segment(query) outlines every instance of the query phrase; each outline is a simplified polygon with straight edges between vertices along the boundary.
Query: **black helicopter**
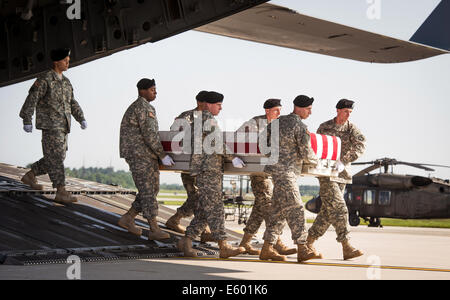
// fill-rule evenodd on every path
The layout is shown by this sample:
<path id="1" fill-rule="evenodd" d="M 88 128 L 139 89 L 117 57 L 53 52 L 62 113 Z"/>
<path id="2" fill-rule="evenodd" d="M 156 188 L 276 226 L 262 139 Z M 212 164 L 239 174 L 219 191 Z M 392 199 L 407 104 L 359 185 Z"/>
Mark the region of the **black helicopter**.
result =
<path id="1" fill-rule="evenodd" d="M 368 222 L 370 227 L 381 227 L 380 218 L 413 219 L 443 219 L 450 218 L 450 181 L 441 179 L 410 175 L 393 174 L 393 165 L 405 165 L 429 171 L 435 171 L 429 166 L 450 168 L 449 166 L 402 162 L 395 159 L 384 158 L 369 162 L 358 162 L 351 165 L 371 165 L 353 176 L 353 184 L 347 185 L 344 196 L 349 212 L 349 222 L 351 226 L 358 226 L 361 218 Z M 306 203 L 306 209 L 316 214 L 320 211 L 321 201 L 319 196 Z M 385 172 L 371 175 L 370 172 L 383 167 Z M 389 174 L 389 165 L 392 170 Z"/>

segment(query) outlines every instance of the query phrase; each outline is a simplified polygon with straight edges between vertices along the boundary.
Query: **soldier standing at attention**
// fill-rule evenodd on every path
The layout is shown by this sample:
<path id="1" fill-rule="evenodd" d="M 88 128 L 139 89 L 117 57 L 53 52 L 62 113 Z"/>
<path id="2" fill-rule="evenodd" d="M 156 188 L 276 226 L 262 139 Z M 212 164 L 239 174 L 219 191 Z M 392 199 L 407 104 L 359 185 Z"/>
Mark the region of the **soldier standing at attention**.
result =
<path id="1" fill-rule="evenodd" d="M 317 163 L 317 158 L 310 145 L 310 136 L 306 126 L 301 120 L 308 118 L 311 113 L 314 99 L 306 96 L 298 96 L 294 101 L 294 112 L 289 115 L 282 116 L 276 121 L 269 124 L 260 136 L 271 140 L 271 128 L 275 122 L 278 122 L 279 129 L 278 136 L 279 157 L 278 161 L 265 167 L 265 172 L 272 176 L 274 186 L 272 200 L 272 205 L 270 210 L 269 219 L 264 236 L 264 244 L 260 256 L 260 260 L 268 260 L 285 261 L 286 257 L 278 253 L 274 250 L 273 246 L 281 233 L 286 221 L 291 230 L 294 243 L 298 246 L 297 260 L 300 262 L 306 261 L 314 257 L 314 253 L 306 245 L 307 234 L 306 229 L 306 221 L 304 215 L 304 208 L 301 199 L 299 188 L 297 184 L 297 176 L 301 173 L 303 161 L 314 164 Z"/>
<path id="2" fill-rule="evenodd" d="M 335 228 L 338 242 L 342 243 L 343 255 L 344 260 L 362 256 L 362 252 L 352 247 L 349 243 L 348 216 L 348 210 L 343 196 L 345 189 L 346 183 L 352 183 L 352 176 L 350 170 L 350 163 L 358 159 L 364 152 L 366 140 L 364 136 L 356 126 L 349 121 L 350 114 L 352 113 L 354 106 L 354 101 L 343 99 L 337 103 L 337 116 L 333 119 L 321 124 L 318 129 L 317 133 L 327 135 L 335 136 L 341 138 L 341 157 L 336 166 L 340 173 L 337 178 L 319 178 L 320 186 L 320 196 L 322 201 L 322 205 L 320 211 L 308 233 L 307 245 L 316 253 L 313 244 L 317 239 L 324 235 L 331 224 Z"/>
<path id="3" fill-rule="evenodd" d="M 249 218 L 244 229 L 244 235 L 240 244 L 240 246 L 245 248 L 248 254 L 253 255 L 260 255 L 260 250 L 253 248 L 250 243 L 252 238 L 258 231 L 263 221 L 268 225 L 268 216 L 270 212 L 271 202 L 273 187 L 270 177 L 266 174 L 255 174 L 250 176 L 252 190 L 255 197 L 254 204 Z M 244 123 L 236 132 L 254 132 L 260 134 L 268 124 L 275 120 L 280 116 L 282 107 L 280 99 L 269 99 L 264 103 L 265 115 L 257 116 Z M 297 249 L 293 248 L 290 249 L 282 243 L 281 239 L 279 237 L 274 247 L 279 254 L 288 255 L 297 253 Z"/>
<path id="4" fill-rule="evenodd" d="M 68 70 L 70 59 L 70 49 L 53 49 L 50 56 L 53 62 L 52 69 L 37 78 L 30 90 L 20 112 L 20 116 L 23 120 L 24 128 L 25 132 L 32 133 L 32 117 L 36 108 L 36 128 L 42 131 L 42 140 L 43 158 L 36 162 L 31 166 L 31 170 L 24 175 L 21 180 L 36 190 L 42 190 L 43 186 L 37 183 L 36 176 L 48 174 L 53 185 L 57 190 L 55 198 L 55 202 L 66 203 L 73 203 L 78 199 L 65 190 L 65 179 L 64 162 L 67 149 L 67 139 L 71 126 L 71 114 L 80 123 L 83 130 L 87 128 L 87 124 L 82 110 L 77 101 L 74 99 L 73 88 L 68 78 L 62 74 Z"/>
<path id="5" fill-rule="evenodd" d="M 222 198 L 222 187 L 224 160 L 226 158 L 231 159 L 234 167 L 241 168 L 245 166 L 241 159 L 225 153 L 226 149 L 222 139 L 222 133 L 214 116 L 218 115 L 222 108 L 222 104 L 224 97 L 222 94 L 215 92 L 209 92 L 205 97 L 206 104 L 205 109 L 202 113 L 202 132 L 199 134 L 195 133 L 194 149 L 191 159 L 190 168 L 192 176 L 196 176 L 198 191 L 198 209 L 192 220 L 186 230 L 185 237 L 178 242 L 178 249 L 184 252 L 184 257 L 195 257 L 196 253 L 192 248 L 192 241 L 198 237 L 205 229 L 208 224 L 210 228 L 213 240 L 217 241 L 220 249 L 220 258 L 226 258 L 240 254 L 245 253 L 245 249 L 241 247 L 235 249 L 226 243 L 227 236 L 225 229 L 224 210 Z"/>
<path id="6" fill-rule="evenodd" d="M 182 206 L 178 208 L 176 214 L 169 218 L 166 224 L 167 227 L 177 232 L 184 234 L 186 229 L 180 223 L 181 219 L 193 216 L 197 208 L 198 202 L 198 194 L 197 196 L 198 189 L 196 182 L 196 178 L 188 173 L 182 172 L 181 177 L 182 181 L 187 193 L 187 199 Z M 205 97 L 208 93 L 205 91 L 201 91 L 196 97 L 197 107 L 191 110 L 186 111 L 180 114 L 170 128 L 171 131 L 179 131 L 180 127 L 188 125 L 190 126 L 190 132 L 185 132 L 191 135 L 191 151 L 193 151 L 193 142 L 194 120 L 197 118 L 201 117 L 201 113 L 205 107 Z M 178 122 L 181 120 L 187 122 Z"/>
<path id="7" fill-rule="evenodd" d="M 158 122 L 155 109 L 150 102 L 155 100 L 157 95 L 155 81 L 145 78 L 137 83 L 139 98 L 130 105 L 124 115 L 121 123 L 120 134 L 120 157 L 125 159 L 128 164 L 138 191 L 136 198 L 128 212 L 119 219 L 118 224 L 133 234 L 140 236 L 143 230 L 135 226 L 134 219 L 141 211 L 148 221 L 150 228 L 148 240 L 158 240 L 170 238 L 170 235 L 159 228 L 156 218 L 158 214 L 158 205 L 156 197 L 159 191 L 159 158 L 164 166 L 170 166 L 174 164 L 172 158 L 164 152 L 159 135 Z"/>

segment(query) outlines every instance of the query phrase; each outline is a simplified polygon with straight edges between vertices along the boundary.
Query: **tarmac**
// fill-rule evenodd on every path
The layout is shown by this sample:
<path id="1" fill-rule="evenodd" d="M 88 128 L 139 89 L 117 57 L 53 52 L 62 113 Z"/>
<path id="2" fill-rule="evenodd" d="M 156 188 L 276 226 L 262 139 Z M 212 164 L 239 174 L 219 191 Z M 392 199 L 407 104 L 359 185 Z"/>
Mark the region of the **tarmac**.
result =
<path id="1" fill-rule="evenodd" d="M 129 280 L 133 279 L 144 280 L 299 280 L 436 280 L 450 280 L 450 229 L 402 228 L 397 227 L 369 228 L 361 226 L 351 229 L 352 244 L 365 252 L 364 256 L 348 261 L 343 261 L 341 248 L 335 239 L 335 232 L 331 228 L 316 244 L 316 248 L 324 255 L 324 259 L 312 260 L 302 264 L 297 263 L 295 255 L 290 255 L 287 262 L 264 262 L 259 260 L 257 256 L 243 255 L 229 259 L 220 259 L 208 257 L 190 258 L 176 257 L 172 258 L 83 263 L 77 265 L 76 260 L 68 264 L 25 266 L 16 266 L 0 265 L 0 280 L 18 279 L 23 280 L 48 279 L 57 280 L 77 279 L 88 280 Z M 226 221 L 227 228 L 242 233 L 243 226 L 234 221 Z M 288 245 L 293 246 L 290 236 L 290 230 L 286 227 L 281 239 Z M 262 246 L 263 226 L 252 242 L 257 246 Z M 220 282 L 208 282 L 212 287 Z"/>

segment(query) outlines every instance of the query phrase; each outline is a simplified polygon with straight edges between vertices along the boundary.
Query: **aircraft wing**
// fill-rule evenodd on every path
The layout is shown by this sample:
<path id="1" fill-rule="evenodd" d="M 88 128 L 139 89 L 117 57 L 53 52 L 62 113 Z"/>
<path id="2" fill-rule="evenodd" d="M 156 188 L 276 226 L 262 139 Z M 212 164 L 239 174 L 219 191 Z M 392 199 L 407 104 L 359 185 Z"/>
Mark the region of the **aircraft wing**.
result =
<path id="1" fill-rule="evenodd" d="M 264 3 L 228 17 L 197 28 L 194 30 L 230 37 L 273 45 L 359 61 L 377 63 L 396 63 L 412 61 L 431 57 L 449 52 L 447 51 L 407 41 L 400 40 L 327 21 L 303 15 L 285 7 Z"/>

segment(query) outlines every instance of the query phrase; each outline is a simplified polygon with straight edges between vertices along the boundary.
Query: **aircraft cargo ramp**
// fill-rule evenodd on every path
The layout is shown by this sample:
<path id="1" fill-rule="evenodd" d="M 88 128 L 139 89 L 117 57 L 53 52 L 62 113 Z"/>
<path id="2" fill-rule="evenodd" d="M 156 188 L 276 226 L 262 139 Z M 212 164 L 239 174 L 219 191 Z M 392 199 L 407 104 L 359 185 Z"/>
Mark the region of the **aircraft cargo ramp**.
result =
<path id="1" fill-rule="evenodd" d="M 143 228 L 143 235 L 137 238 L 116 224 L 119 219 L 130 207 L 136 192 L 119 187 L 102 184 L 74 178 L 66 177 L 66 187 L 69 192 L 77 195 L 78 202 L 70 205 L 62 205 L 53 201 L 56 192 L 52 188 L 48 176 L 40 176 L 38 181 L 44 185 L 44 191 L 33 191 L 19 180 L 28 170 L 23 168 L 0 163 L 0 264 L 9 265 L 22 265 L 64 263 L 70 255 L 76 255 L 84 262 L 132 259 L 174 257 L 183 255 L 175 248 L 176 242 L 181 235 L 168 229 L 164 225 L 167 219 L 175 213 L 173 209 L 160 205 L 158 220 L 160 227 L 171 235 L 170 239 L 163 241 L 149 241 L 147 237 L 149 227 L 145 219 L 141 216 L 136 218 L 137 225 Z M 194 246 L 200 256 L 216 255 L 218 249 L 204 243 L 194 242 Z M 242 236 L 234 231 L 227 231 L 231 240 L 240 240 Z M 181 224 L 187 227 L 189 220 L 183 219 Z"/>

